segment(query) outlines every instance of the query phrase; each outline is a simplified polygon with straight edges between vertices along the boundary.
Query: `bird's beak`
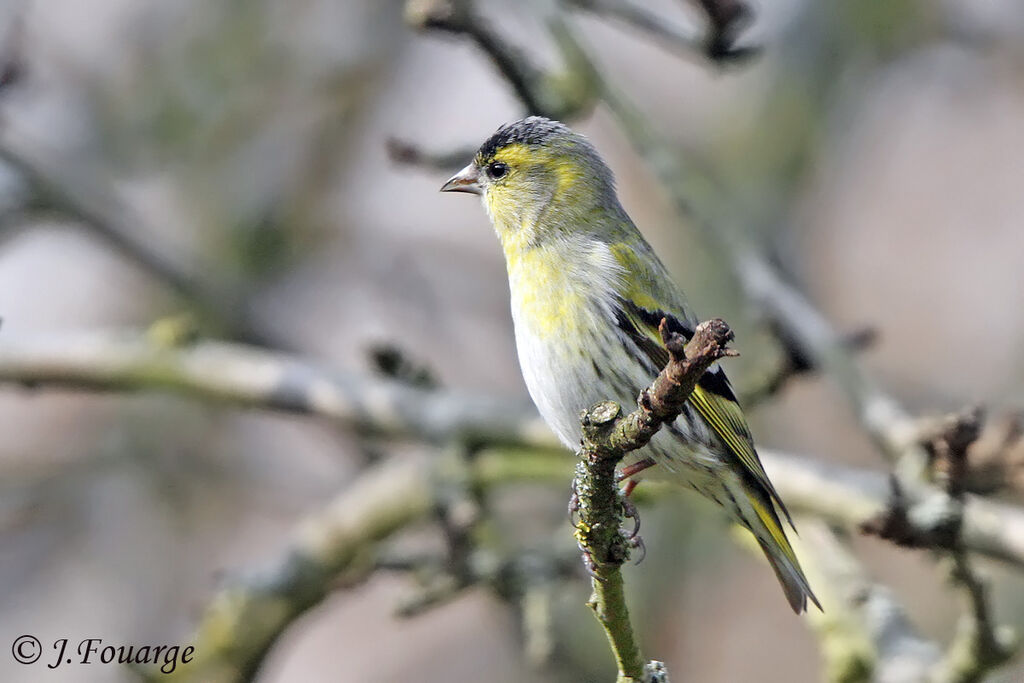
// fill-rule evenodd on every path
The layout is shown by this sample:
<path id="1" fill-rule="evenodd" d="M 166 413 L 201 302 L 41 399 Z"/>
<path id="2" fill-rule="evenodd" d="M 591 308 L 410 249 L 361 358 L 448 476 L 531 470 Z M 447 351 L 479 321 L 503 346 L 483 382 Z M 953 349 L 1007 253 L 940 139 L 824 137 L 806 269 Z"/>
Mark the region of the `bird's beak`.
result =
<path id="1" fill-rule="evenodd" d="M 465 192 L 480 195 L 483 190 L 480 180 L 479 170 L 474 163 L 471 163 L 451 177 L 440 189 L 441 192 Z"/>

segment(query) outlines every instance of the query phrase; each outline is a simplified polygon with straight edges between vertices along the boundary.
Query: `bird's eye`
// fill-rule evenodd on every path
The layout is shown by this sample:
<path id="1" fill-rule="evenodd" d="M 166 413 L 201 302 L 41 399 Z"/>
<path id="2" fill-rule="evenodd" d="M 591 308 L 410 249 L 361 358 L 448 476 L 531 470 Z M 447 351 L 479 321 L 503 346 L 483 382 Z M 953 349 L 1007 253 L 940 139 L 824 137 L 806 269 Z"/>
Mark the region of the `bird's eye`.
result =
<path id="1" fill-rule="evenodd" d="M 487 166 L 486 170 L 488 177 L 494 180 L 498 179 L 506 175 L 508 171 L 508 166 L 502 162 L 493 162 Z"/>

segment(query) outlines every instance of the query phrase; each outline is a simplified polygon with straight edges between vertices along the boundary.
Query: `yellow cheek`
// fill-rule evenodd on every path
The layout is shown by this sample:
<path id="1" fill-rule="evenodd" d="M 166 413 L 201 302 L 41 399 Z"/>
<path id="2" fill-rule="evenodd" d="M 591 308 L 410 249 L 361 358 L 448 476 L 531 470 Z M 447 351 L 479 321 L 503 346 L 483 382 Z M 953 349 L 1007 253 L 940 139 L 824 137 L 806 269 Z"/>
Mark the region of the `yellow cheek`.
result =
<path id="1" fill-rule="evenodd" d="M 562 159 L 552 161 L 551 167 L 553 168 L 557 183 L 556 195 L 563 195 L 580 187 L 584 181 L 579 165 Z"/>

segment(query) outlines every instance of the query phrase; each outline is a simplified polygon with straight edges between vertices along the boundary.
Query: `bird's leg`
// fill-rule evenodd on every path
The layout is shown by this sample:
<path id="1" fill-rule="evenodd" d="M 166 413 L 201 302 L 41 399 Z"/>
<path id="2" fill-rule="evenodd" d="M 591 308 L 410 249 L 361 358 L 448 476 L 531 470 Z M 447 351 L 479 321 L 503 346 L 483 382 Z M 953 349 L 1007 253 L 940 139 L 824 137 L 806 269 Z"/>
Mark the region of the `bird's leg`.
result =
<path id="1" fill-rule="evenodd" d="M 625 496 L 628 498 L 639 482 L 630 478 L 635 475 L 655 465 L 655 461 L 649 456 L 627 466 L 623 467 L 618 477 L 619 482 L 626 480 L 623 490 Z"/>
<path id="2" fill-rule="evenodd" d="M 637 507 L 628 496 L 628 491 L 624 491 L 620 499 L 624 518 L 633 520 L 634 524 L 632 531 L 621 530 L 626 539 L 631 541 L 638 538 L 640 526 L 640 519 Z"/>
<path id="3" fill-rule="evenodd" d="M 626 497 L 629 495 L 638 483 L 630 478 L 639 473 L 657 464 L 652 458 L 646 457 L 622 468 L 618 476 L 617 480 L 621 482 L 628 479 L 624 488 Z"/>

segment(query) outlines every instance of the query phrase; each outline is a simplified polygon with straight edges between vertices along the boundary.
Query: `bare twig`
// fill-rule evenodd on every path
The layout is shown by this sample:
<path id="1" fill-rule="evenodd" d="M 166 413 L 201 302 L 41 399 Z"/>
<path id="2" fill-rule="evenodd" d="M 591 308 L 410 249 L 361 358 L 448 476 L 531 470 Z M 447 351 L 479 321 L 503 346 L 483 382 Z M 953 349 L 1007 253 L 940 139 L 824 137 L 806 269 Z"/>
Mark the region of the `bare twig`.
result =
<path id="1" fill-rule="evenodd" d="M 706 40 L 706 49 L 709 57 L 714 60 L 734 58 L 735 53 L 740 52 L 741 57 L 744 51 L 738 51 L 734 46 L 738 34 L 747 27 L 752 19 L 753 14 L 749 6 L 741 0 L 692 0 L 704 13 L 708 20 L 709 28 Z"/>
<path id="2" fill-rule="evenodd" d="M 338 576 L 346 572 L 364 571 L 374 565 L 368 561 L 379 543 L 397 531 L 429 516 L 434 504 L 433 474 L 428 462 L 420 459 L 388 462 L 367 472 L 323 510 L 307 518 L 298 528 L 289 550 L 277 561 L 251 576 L 237 578 L 217 596 L 206 611 L 193 640 L 197 655 L 189 665 L 179 667 L 173 675 L 153 674 L 152 680 L 172 679 L 220 683 L 251 680 L 273 643 L 297 617 L 323 599 Z"/>
<path id="3" fill-rule="evenodd" d="M 825 660 L 825 678 L 831 683 L 848 683 L 854 681 L 926 681 L 940 655 L 939 648 L 919 635 L 891 590 L 871 579 L 840 535 L 821 519 L 801 516 L 799 520 L 800 535 L 793 539 L 825 611 L 809 613 L 808 620 L 820 639 Z"/>
<path id="4" fill-rule="evenodd" d="M 735 62 L 755 55 L 758 51 L 753 48 L 739 48 L 734 45 L 736 37 L 749 21 L 749 12 L 745 11 L 741 14 L 731 14 L 724 11 L 714 11 L 709 17 L 709 29 L 704 33 L 682 27 L 669 18 L 634 0 L 563 0 L 568 6 L 598 15 L 610 17 L 651 36 L 684 57 L 698 56 L 715 63 Z M 739 3 L 728 3 L 743 6 Z"/>
<path id="5" fill-rule="evenodd" d="M 775 333 L 783 348 L 783 356 L 780 362 L 751 386 L 744 388 L 739 400 L 748 410 L 762 403 L 777 394 L 792 378 L 815 371 L 812 361 L 802 356 L 794 345 L 786 343 L 785 339 Z M 843 335 L 843 343 L 852 351 L 859 352 L 868 348 L 875 342 L 877 335 L 874 329 L 864 327 Z"/>
<path id="6" fill-rule="evenodd" d="M 408 0 L 405 9 L 406 22 L 415 29 L 436 31 L 470 38 L 492 62 L 509 83 L 529 113 L 560 119 L 572 119 L 590 110 L 596 101 L 598 95 L 587 69 L 581 68 L 579 54 L 558 42 L 564 64 L 564 72 L 550 73 L 537 66 L 526 54 L 495 31 L 488 22 L 479 15 L 472 0 Z"/>
<path id="7" fill-rule="evenodd" d="M 296 356 L 232 343 L 200 341 L 181 346 L 159 345 L 142 332 L 108 331 L 20 339 L 0 335 L 0 383 L 37 390 L 60 387 L 96 391 L 164 391 L 234 406 L 304 414 L 332 420 L 363 433 L 444 443 L 454 440 L 488 446 L 489 450 L 475 459 L 475 475 L 485 481 L 566 481 L 569 465 L 554 455 L 563 449 L 530 405 L 491 397 L 462 394 L 451 390 L 424 391 L 402 383 L 341 372 Z M 887 508 L 890 486 L 885 475 L 759 449 L 769 475 L 791 508 L 813 512 L 846 527 L 855 527 Z M 1024 567 L 1024 510 L 1010 505 L 990 502 L 966 495 L 960 535 L 966 548 Z M 490 457 L 504 448 L 516 448 L 515 457 Z"/>
<path id="8" fill-rule="evenodd" d="M 77 167 L 75 163 L 40 145 L 30 147 L 25 141 L 28 137 L 12 129 L 7 125 L 0 135 L 0 160 L 19 173 L 30 186 L 33 197 L 45 198 L 46 208 L 77 220 L 111 247 L 193 305 L 202 313 L 223 327 L 229 335 L 240 340 L 280 348 L 288 348 L 288 343 L 254 320 L 248 305 L 239 294 L 212 280 L 203 272 L 186 266 L 183 259 L 170 258 L 163 250 L 154 248 L 138 231 L 143 219 L 122 199 L 111 184 L 94 171 Z"/>
<path id="9" fill-rule="evenodd" d="M 624 595 L 620 568 L 630 555 L 630 541 L 619 529 L 623 516 L 623 504 L 615 471 L 618 464 L 628 453 L 645 446 L 664 424 L 677 418 L 701 375 L 719 358 L 736 354 L 725 347 L 733 333 L 722 320 L 714 320 L 699 324 L 689 344 L 679 335 L 668 332 L 666 323 L 662 320 L 661 333 L 670 355 L 670 361 L 639 398 L 637 410 L 625 416 L 615 402 L 598 403 L 582 415 L 583 436 L 573 489 L 579 515 L 576 536 L 593 575 L 593 595 L 589 603 L 607 636 L 618 666 L 618 682 L 627 683 L 652 680 L 644 675 L 654 664 L 644 664 L 630 621 Z"/>
<path id="10" fill-rule="evenodd" d="M 386 143 L 386 148 L 389 158 L 394 162 L 398 164 L 420 167 L 433 171 L 454 171 L 466 164 L 476 154 L 476 149 L 467 147 L 444 152 L 431 152 L 423 149 L 413 142 L 396 138 L 389 138 Z"/>
<path id="11" fill-rule="evenodd" d="M 58 337 L 16 340 L 0 336 L 0 381 L 30 387 L 49 385 L 107 391 L 163 390 L 236 405 L 326 417 L 366 434 L 407 435 L 440 443 L 454 439 L 471 443 L 476 441 L 557 448 L 554 438 L 530 406 L 479 397 L 464 397 L 452 392 L 431 392 L 412 388 L 401 382 L 363 378 L 316 365 L 299 356 L 265 351 L 245 345 L 203 341 L 176 347 L 157 344 L 144 333 L 98 332 Z"/>
<path id="12" fill-rule="evenodd" d="M 1012 658 L 1019 645 L 1019 638 L 1012 628 L 998 625 L 990 607 L 987 585 L 978 575 L 966 551 L 959 549 L 950 554 L 951 570 L 951 579 L 960 589 L 965 599 L 965 608 L 955 638 L 942 662 L 938 666 L 933 678 L 934 683 L 979 683 L 992 670 L 1004 664 Z"/>

